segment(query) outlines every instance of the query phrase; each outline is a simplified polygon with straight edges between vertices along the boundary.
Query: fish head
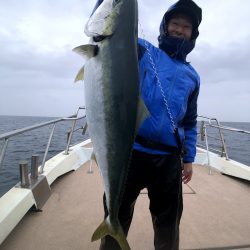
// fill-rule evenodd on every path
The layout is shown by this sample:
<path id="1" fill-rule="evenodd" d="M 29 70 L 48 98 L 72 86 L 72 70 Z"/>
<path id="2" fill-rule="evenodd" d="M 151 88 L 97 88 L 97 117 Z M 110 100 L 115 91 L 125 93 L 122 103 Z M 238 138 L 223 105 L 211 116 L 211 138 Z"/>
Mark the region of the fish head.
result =
<path id="1" fill-rule="evenodd" d="M 122 13 L 125 6 L 124 3 L 132 2 L 136 0 L 98 0 L 96 5 L 90 17 L 85 26 L 85 30 L 84 31 L 87 36 L 92 37 L 107 37 L 112 36 L 113 32 L 114 33 L 121 18 L 121 11 Z"/>

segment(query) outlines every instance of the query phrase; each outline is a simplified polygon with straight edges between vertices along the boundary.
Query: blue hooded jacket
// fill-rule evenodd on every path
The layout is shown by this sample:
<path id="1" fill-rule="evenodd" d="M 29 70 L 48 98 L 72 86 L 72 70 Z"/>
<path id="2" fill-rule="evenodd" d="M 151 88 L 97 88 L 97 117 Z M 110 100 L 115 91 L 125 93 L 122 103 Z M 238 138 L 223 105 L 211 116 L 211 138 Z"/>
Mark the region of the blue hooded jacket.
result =
<path id="1" fill-rule="evenodd" d="M 168 10 L 164 16 L 160 27 L 159 48 L 155 47 L 146 40 L 140 39 L 138 41 L 139 70 L 140 76 L 140 89 L 141 95 L 150 113 L 150 115 L 143 123 L 139 130 L 138 135 L 146 139 L 154 142 L 176 147 L 178 146 L 169 114 L 167 110 L 161 90 L 157 81 L 157 76 L 153 69 L 153 65 L 149 62 L 151 58 L 154 62 L 154 64 L 170 109 L 171 114 L 180 136 L 186 150 L 183 160 L 185 163 L 189 162 L 193 162 L 196 154 L 196 148 L 197 132 L 196 128 L 197 118 L 197 101 L 200 84 L 200 80 L 199 76 L 192 66 L 186 62 L 186 56 L 194 47 L 197 36 L 198 26 L 193 25 L 193 38 L 189 41 L 183 39 L 170 37 L 165 33 L 166 17 L 173 12 L 175 4 Z M 155 149 L 148 148 L 135 141 L 134 149 L 152 154 L 168 154 L 168 152 Z M 177 4 L 177 8 L 179 2 L 193 2 L 190 0 L 180 0 Z"/>

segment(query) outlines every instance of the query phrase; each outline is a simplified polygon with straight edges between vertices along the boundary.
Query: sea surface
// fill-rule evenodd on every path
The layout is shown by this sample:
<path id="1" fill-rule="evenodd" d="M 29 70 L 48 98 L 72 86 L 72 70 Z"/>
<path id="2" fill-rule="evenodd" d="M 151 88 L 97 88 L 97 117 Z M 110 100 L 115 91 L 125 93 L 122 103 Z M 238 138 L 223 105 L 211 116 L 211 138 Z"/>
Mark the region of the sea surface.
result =
<path id="1" fill-rule="evenodd" d="M 31 162 L 31 156 L 35 154 L 39 154 L 39 164 L 41 164 L 43 159 L 44 154 L 53 125 L 49 125 L 49 126 L 41 128 L 15 136 L 15 137 L 10 138 L 2 167 L 0 167 L 0 197 L 11 188 L 20 181 L 19 178 L 19 162 L 22 160 L 27 160 L 30 168 Z M 17 116 L 0 116 L 0 134 L 15 130 L 56 119 L 56 117 L 39 117 Z M 70 130 L 72 125 L 72 121 L 63 121 L 56 125 L 46 160 L 47 160 L 62 151 L 66 149 L 67 141 L 67 135 Z M 85 140 L 90 136 L 86 135 L 82 135 L 82 130 L 79 129 L 85 124 L 85 119 L 81 119 L 76 122 L 75 130 L 78 129 L 73 135 L 71 145 L 74 145 Z M 3 141 L 0 141 L 0 153 L 3 145 Z"/>
<path id="2" fill-rule="evenodd" d="M 32 154 L 38 154 L 40 163 L 41 164 L 50 134 L 53 125 L 50 126 L 31 131 L 14 137 L 10 139 L 4 159 L 2 168 L 0 170 L 0 197 L 12 187 L 19 182 L 19 162 L 22 160 L 27 160 L 30 167 L 30 162 Z M 224 135 L 226 142 L 229 158 L 250 166 L 250 135 L 238 133 L 233 133 L 229 131 L 224 131 Z M 57 118 L 50 117 L 6 116 L 0 116 L 0 134 L 2 134 L 14 130 L 41 123 Z M 67 144 L 67 133 L 69 132 L 72 125 L 72 121 L 64 121 L 56 125 L 54 133 L 47 157 L 47 160 L 65 149 Z M 75 129 L 79 129 L 79 130 L 74 133 L 71 145 L 74 145 L 88 138 L 88 134 L 84 135 L 82 133 L 81 127 L 85 124 L 85 120 L 83 119 L 77 121 Z M 228 122 L 220 124 L 223 125 L 240 129 L 250 131 L 250 123 L 243 123 Z M 221 146 L 220 142 L 213 138 L 209 138 L 209 147 L 219 149 Z M 218 137 L 218 133 L 216 129 L 208 128 L 208 134 L 214 137 Z M 206 146 L 198 137 L 198 143 Z M 3 141 L 0 141 L 0 151 L 3 145 Z M 198 132 L 199 130 L 199 123 L 198 124 Z"/>

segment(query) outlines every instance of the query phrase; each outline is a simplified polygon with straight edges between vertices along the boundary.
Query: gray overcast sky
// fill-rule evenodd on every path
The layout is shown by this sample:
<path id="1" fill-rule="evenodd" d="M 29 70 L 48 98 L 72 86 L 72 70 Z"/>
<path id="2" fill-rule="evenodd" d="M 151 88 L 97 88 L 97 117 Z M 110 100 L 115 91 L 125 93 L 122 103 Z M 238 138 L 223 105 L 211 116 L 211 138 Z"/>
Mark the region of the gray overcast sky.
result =
<path id="1" fill-rule="evenodd" d="M 73 84 L 74 77 L 83 63 L 82 58 L 72 52 L 72 48 L 82 44 L 87 43 L 88 39 L 83 32 L 83 28 L 97 0 L 22 0 L 0 0 L 0 115 L 66 116 L 74 113 L 78 106 L 84 105 L 83 83 Z M 198 106 L 199 114 L 218 118 L 221 121 L 250 121 L 250 0 L 198 0 L 195 2 L 203 8 L 203 19 L 200 29 L 200 34 L 194 50 L 188 57 L 201 76 L 201 88 Z M 158 0 L 139 0 L 139 12 L 140 20 L 146 39 L 157 45 L 158 28 L 162 17 L 168 7 L 176 1 Z M 138 36 L 142 36 L 140 27 Z"/>

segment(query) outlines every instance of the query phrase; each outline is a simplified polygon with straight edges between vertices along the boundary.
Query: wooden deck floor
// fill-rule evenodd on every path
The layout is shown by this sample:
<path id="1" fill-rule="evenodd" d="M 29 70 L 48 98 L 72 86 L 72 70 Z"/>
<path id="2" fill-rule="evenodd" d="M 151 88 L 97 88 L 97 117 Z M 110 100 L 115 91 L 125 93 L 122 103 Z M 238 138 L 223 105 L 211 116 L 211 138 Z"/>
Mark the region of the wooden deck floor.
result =
<path id="1" fill-rule="evenodd" d="M 87 174 L 88 164 L 85 164 L 78 170 L 59 178 L 52 186 L 52 195 L 44 207 L 42 212 L 29 212 L 3 243 L 0 247 L 1 250 L 93 250 L 98 248 L 99 242 L 90 243 L 92 234 L 103 218 L 102 201 L 102 196 L 103 192 L 100 175 L 96 167 L 93 174 Z M 193 178 L 189 186 L 185 185 L 184 190 L 184 211 L 181 223 L 180 248 L 185 249 L 250 249 L 250 185 L 215 172 L 209 176 L 206 168 L 196 165 Z M 128 240 L 132 250 L 153 250 L 153 233 L 151 220 L 148 208 L 148 198 L 145 189 L 138 199 L 135 210 L 135 214 L 129 234 Z"/>

